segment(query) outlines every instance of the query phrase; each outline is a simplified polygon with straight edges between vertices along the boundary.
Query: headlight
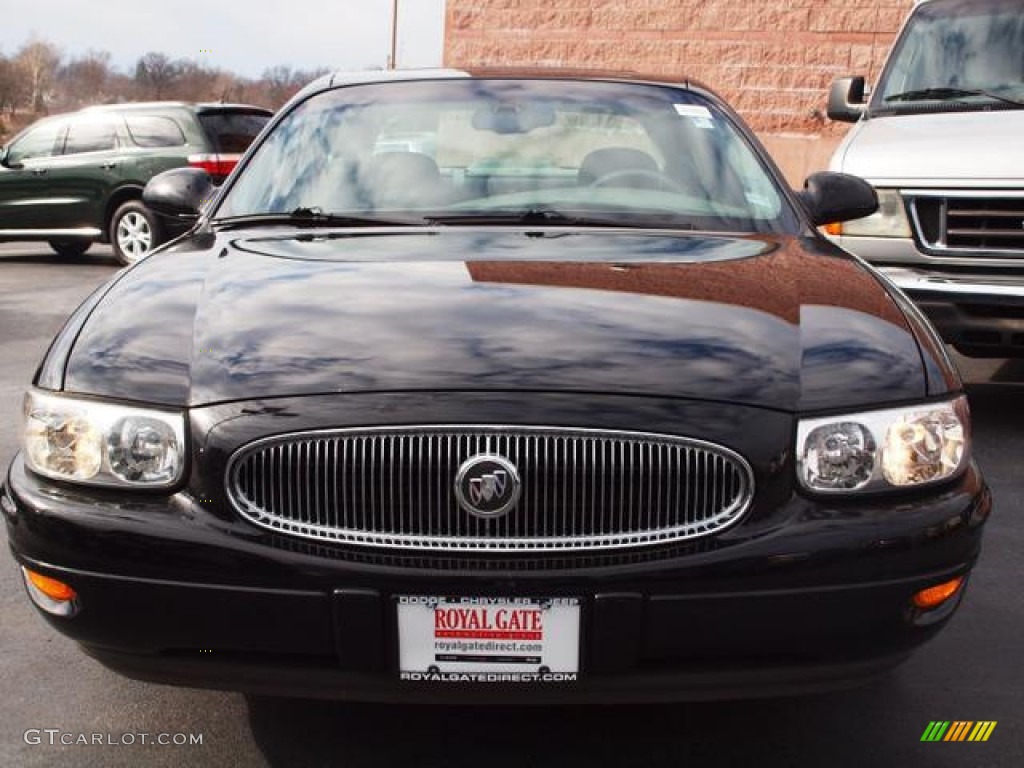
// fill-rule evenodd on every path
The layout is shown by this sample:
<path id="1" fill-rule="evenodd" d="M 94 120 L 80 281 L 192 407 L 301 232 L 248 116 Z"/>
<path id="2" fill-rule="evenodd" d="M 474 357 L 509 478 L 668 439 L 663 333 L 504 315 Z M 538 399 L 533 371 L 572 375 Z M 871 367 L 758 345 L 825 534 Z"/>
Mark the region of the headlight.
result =
<path id="1" fill-rule="evenodd" d="M 184 416 L 179 412 L 152 410 L 70 398 L 31 390 L 25 397 L 24 455 L 29 469 L 48 477 L 97 485 L 164 488 L 174 485 L 181 477 L 184 465 Z"/>
<path id="2" fill-rule="evenodd" d="M 863 218 L 840 223 L 838 235 L 851 236 L 909 238 L 911 234 L 909 222 L 906 214 L 903 200 L 897 189 L 877 189 L 879 208 L 875 213 Z"/>
<path id="3" fill-rule="evenodd" d="M 798 427 L 797 442 L 799 480 L 805 488 L 817 492 L 842 493 L 903 488 L 941 481 L 957 474 L 967 462 L 969 451 L 969 419 L 966 398 L 961 397 L 951 401 L 849 415 L 801 420 Z"/>

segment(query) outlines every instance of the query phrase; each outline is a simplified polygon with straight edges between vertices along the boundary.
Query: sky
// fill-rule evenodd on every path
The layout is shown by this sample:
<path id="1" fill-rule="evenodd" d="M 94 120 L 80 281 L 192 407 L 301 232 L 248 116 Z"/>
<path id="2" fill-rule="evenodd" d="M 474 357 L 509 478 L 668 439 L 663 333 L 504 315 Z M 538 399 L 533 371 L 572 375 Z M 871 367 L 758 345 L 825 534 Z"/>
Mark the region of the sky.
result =
<path id="1" fill-rule="evenodd" d="M 0 29 L 0 53 L 10 56 L 34 34 L 59 46 L 69 58 L 92 49 L 111 52 L 113 66 L 130 74 L 140 56 L 150 51 L 164 52 L 172 58 L 191 58 L 212 67 L 226 69 L 243 76 L 257 77 L 268 67 L 282 65 L 298 69 L 362 69 L 386 66 L 389 49 L 392 0 L 153 0 L 28 0 L 18 3 L 16 12 L 6 13 Z M 442 63 L 444 0 L 398 0 L 398 67 L 438 66 Z"/>

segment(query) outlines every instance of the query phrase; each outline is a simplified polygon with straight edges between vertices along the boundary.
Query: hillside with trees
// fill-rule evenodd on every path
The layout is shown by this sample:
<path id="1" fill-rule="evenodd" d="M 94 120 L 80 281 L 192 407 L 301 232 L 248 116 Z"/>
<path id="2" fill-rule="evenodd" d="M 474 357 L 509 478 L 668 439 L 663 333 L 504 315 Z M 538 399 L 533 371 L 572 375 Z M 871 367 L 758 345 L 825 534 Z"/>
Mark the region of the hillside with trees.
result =
<path id="1" fill-rule="evenodd" d="M 96 50 L 72 56 L 67 55 L 55 44 L 35 36 L 9 55 L 0 54 L 0 142 L 40 117 L 74 110 L 87 105 L 148 100 L 219 101 L 250 103 L 276 109 L 304 85 L 327 70 L 298 70 L 285 66 L 267 67 L 258 79 L 248 78 L 187 58 L 174 59 L 161 52 L 149 52 L 139 58 L 131 71 L 122 71 L 112 66 L 109 52 Z"/>

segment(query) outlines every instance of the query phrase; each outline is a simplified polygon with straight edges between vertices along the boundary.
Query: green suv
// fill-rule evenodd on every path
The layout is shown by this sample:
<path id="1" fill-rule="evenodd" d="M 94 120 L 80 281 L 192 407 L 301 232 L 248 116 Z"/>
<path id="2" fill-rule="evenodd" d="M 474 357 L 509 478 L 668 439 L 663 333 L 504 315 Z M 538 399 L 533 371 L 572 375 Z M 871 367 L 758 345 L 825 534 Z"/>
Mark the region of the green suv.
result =
<path id="1" fill-rule="evenodd" d="M 142 189 L 151 177 L 170 168 L 189 166 L 204 168 L 218 184 L 230 172 L 241 155 L 272 115 L 270 110 L 248 105 L 161 102 L 99 106 L 40 120 L 14 137 L 0 152 L 0 241 L 47 241 L 60 256 L 74 257 L 83 254 L 93 242 L 110 242 L 117 260 L 129 265 L 178 232 L 183 225 L 157 216 L 141 203 Z"/>

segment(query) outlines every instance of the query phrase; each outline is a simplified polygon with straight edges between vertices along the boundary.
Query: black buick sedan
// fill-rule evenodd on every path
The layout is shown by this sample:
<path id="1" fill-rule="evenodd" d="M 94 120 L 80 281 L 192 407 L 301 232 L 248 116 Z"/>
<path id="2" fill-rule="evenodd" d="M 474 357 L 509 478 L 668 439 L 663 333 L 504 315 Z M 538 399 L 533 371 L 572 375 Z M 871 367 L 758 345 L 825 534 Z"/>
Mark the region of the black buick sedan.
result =
<path id="1" fill-rule="evenodd" d="M 53 625 L 110 668 L 144 680 L 268 693 L 372 700 L 514 702 L 688 699 L 794 693 L 845 685 L 888 669 L 943 627 L 962 599 L 991 503 L 971 453 L 968 409 L 958 376 L 922 315 L 874 271 L 818 236 L 815 225 L 868 215 L 878 204 L 869 186 L 847 175 L 817 174 L 794 193 L 735 114 L 703 86 L 597 73 L 430 71 L 327 76 L 282 109 L 217 193 L 201 169 L 172 170 L 150 182 L 144 199 L 164 215 L 196 219 L 191 232 L 119 274 L 77 309 L 44 358 L 25 400 L 23 448 L 10 467 L 0 501 L 30 599 Z"/>

